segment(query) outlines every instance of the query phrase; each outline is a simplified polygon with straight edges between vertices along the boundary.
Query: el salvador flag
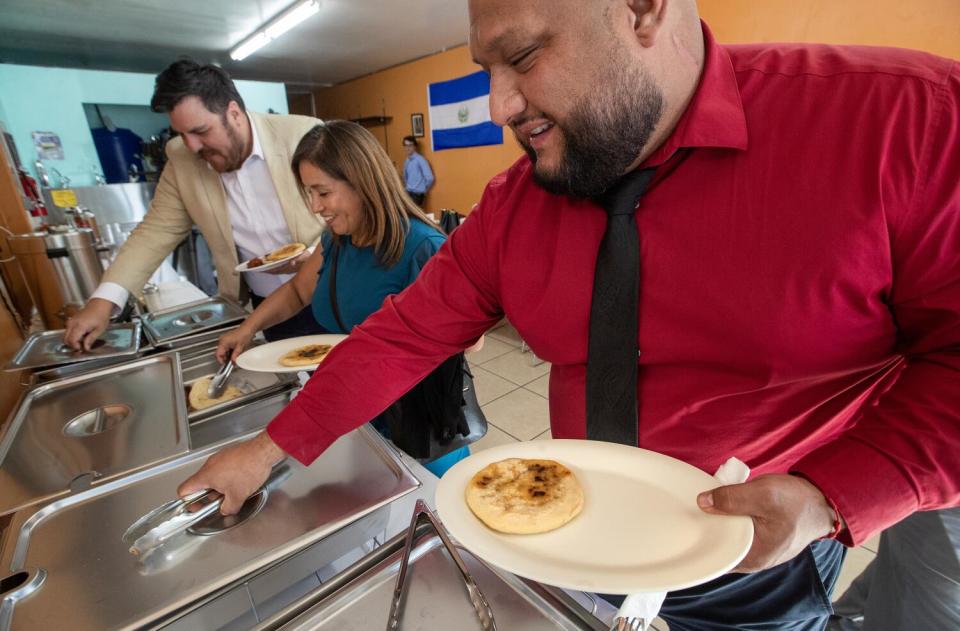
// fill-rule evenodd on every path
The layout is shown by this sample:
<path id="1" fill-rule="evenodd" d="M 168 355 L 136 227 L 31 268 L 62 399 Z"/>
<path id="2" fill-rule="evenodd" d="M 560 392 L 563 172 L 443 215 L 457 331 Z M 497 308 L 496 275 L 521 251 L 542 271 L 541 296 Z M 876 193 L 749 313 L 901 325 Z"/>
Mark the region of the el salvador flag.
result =
<path id="1" fill-rule="evenodd" d="M 428 88 L 429 112 L 433 149 L 438 150 L 473 146 L 503 144 L 502 128 L 495 125 L 491 120 L 489 108 L 490 78 L 486 72 L 479 71 L 463 77 L 447 81 L 429 84 Z"/>

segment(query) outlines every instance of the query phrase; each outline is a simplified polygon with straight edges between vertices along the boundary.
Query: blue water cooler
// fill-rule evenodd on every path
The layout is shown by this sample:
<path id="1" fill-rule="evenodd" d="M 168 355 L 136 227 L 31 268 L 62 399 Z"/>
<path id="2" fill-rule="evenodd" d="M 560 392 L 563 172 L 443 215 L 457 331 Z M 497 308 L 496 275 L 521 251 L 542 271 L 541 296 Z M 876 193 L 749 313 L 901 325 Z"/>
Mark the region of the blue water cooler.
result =
<path id="1" fill-rule="evenodd" d="M 132 181 L 143 181 L 144 167 L 142 160 L 142 138 L 130 130 L 123 128 L 117 128 L 112 131 L 105 127 L 91 129 L 96 148 L 107 183 L 124 183 Z M 131 174 L 136 174 L 136 179 L 131 178 Z"/>

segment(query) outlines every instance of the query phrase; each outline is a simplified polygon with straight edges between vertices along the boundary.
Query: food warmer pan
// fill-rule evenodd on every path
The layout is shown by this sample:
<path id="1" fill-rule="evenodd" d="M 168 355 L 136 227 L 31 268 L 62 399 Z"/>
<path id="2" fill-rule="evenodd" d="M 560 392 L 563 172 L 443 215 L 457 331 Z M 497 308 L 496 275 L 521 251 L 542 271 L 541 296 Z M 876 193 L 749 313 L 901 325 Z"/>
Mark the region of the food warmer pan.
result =
<path id="1" fill-rule="evenodd" d="M 282 466 L 287 468 L 263 494 L 253 496 L 244 506 L 238 521 L 216 515 L 140 557 L 132 555 L 124 535 L 133 523 L 175 497 L 176 486 L 196 471 L 218 446 L 193 452 L 154 467 L 43 505 L 24 508 L 13 515 L 1 547 L 0 562 L 8 575 L 0 578 L 7 591 L 0 595 L 0 630 L 68 629 L 72 631 L 151 627 L 169 622 L 194 603 L 220 591 L 318 541 L 419 487 L 419 482 L 375 431 L 365 426 L 339 439 L 308 468 L 289 458 Z M 253 433 L 234 439 L 245 440 Z"/>
<path id="2" fill-rule="evenodd" d="M 155 312 L 141 316 L 145 332 L 152 343 L 157 346 L 166 346 L 181 338 L 206 333 L 244 319 L 248 314 L 240 305 L 223 297 L 218 296 Z"/>
<path id="3" fill-rule="evenodd" d="M 27 391 L 10 419 L 0 444 L 0 515 L 64 494 L 93 482 L 100 483 L 188 451 L 189 440 L 184 393 L 180 378 L 179 358 L 174 355 L 152 357 L 90 373 L 37 386 Z"/>

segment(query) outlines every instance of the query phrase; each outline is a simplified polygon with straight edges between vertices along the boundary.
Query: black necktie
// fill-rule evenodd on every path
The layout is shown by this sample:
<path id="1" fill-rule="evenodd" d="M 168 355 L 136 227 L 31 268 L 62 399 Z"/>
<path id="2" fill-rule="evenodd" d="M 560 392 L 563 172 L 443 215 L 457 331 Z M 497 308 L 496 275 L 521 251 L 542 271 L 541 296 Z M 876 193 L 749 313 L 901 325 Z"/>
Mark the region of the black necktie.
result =
<path id="1" fill-rule="evenodd" d="M 639 282 L 639 243 L 634 214 L 639 200 L 654 174 L 653 168 L 629 172 L 595 201 L 608 212 L 608 220 L 597 258 L 590 316 L 586 378 L 586 426 L 588 439 L 605 441 L 637 446 L 638 308 Z"/>

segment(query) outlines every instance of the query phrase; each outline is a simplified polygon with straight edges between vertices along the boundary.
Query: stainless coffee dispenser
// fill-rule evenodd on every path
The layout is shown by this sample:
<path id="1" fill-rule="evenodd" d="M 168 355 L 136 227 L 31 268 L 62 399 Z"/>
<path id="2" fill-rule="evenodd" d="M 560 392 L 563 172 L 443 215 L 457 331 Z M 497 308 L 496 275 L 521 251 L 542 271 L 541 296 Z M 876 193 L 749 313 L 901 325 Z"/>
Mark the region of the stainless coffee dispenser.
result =
<path id="1" fill-rule="evenodd" d="M 35 232 L 11 236 L 8 240 L 12 252 L 17 259 L 36 302 L 44 323 L 48 329 L 63 328 L 67 318 L 81 308 L 99 284 L 102 276 L 103 268 L 96 252 L 92 230 L 84 228 L 53 232 Z M 49 270 L 53 267 L 52 284 Z"/>

